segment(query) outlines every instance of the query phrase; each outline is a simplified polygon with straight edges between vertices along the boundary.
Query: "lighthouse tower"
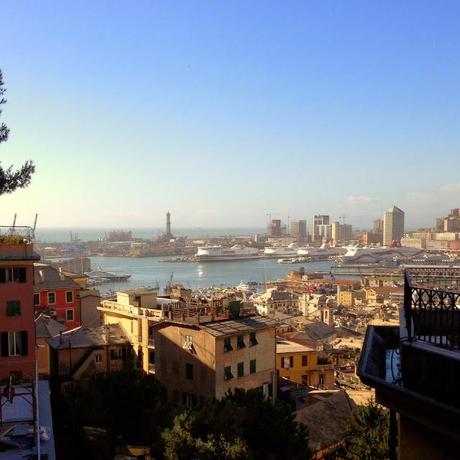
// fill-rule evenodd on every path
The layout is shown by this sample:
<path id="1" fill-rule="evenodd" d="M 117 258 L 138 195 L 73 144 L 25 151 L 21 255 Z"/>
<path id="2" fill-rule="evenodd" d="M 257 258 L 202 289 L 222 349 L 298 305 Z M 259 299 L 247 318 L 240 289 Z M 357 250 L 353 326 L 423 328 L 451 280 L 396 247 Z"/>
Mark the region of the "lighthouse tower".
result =
<path id="1" fill-rule="evenodd" d="M 166 236 L 168 237 L 172 237 L 171 228 L 171 222 L 170 217 L 171 215 L 169 211 L 168 211 L 166 215 Z"/>

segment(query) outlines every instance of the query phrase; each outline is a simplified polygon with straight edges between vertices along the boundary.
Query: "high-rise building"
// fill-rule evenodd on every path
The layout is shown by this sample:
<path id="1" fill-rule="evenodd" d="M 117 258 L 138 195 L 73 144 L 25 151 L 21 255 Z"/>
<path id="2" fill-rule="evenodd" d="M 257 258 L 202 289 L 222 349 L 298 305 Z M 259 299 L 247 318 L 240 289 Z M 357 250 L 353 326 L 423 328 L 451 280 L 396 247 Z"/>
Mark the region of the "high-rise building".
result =
<path id="1" fill-rule="evenodd" d="M 383 244 L 387 245 L 395 241 L 400 241 L 404 233 L 404 212 L 395 205 L 384 213 L 383 238 Z"/>
<path id="2" fill-rule="evenodd" d="M 331 236 L 335 243 L 339 242 L 343 242 L 350 241 L 352 238 L 352 225 L 346 224 L 341 224 L 338 222 L 334 222 L 331 226 Z"/>
<path id="3" fill-rule="evenodd" d="M 332 225 L 328 224 L 322 224 L 317 226 L 317 234 L 316 241 L 325 242 L 323 241 L 330 240 L 332 237 Z"/>
<path id="4" fill-rule="evenodd" d="M 375 219 L 373 223 L 373 233 L 378 234 L 382 234 L 383 232 L 383 227 L 384 223 L 383 219 Z"/>
<path id="5" fill-rule="evenodd" d="M 293 220 L 291 224 L 291 236 L 295 237 L 299 242 L 305 242 L 307 239 L 307 224 L 306 220 Z"/>
<path id="6" fill-rule="evenodd" d="M 269 237 L 281 237 L 286 232 L 286 228 L 284 224 L 283 226 L 282 223 L 280 219 L 272 219 L 267 228 L 267 233 Z"/>
<path id="7" fill-rule="evenodd" d="M 319 241 L 321 240 L 321 236 L 319 232 L 319 226 L 329 225 L 329 215 L 316 215 L 314 216 L 313 229 L 313 237 L 314 241 Z"/>

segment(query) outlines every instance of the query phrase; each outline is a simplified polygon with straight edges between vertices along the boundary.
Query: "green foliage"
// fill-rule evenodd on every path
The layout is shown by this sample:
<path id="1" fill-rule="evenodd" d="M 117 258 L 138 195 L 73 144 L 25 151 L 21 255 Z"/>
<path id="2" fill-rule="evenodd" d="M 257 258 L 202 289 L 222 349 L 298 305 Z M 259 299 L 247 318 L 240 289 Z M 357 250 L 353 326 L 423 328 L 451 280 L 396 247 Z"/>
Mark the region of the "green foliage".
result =
<path id="1" fill-rule="evenodd" d="M 107 374 L 96 374 L 83 381 L 79 382 L 70 394 L 68 399 L 73 411 L 73 415 L 80 426 L 92 426 L 107 429 L 114 445 L 119 437 L 128 443 L 156 446 L 161 451 L 158 445 L 162 444 L 161 435 L 162 429 L 171 422 L 171 412 L 164 395 L 164 390 L 153 377 L 137 371 L 129 371 Z"/>
<path id="2" fill-rule="evenodd" d="M 259 390 L 242 391 L 237 389 L 234 393 L 229 393 L 220 401 L 210 401 L 190 413 L 182 414 L 175 419 L 173 428 L 164 432 L 165 455 L 168 460 L 176 460 L 200 458 L 219 459 L 235 459 L 244 458 L 250 460 L 305 459 L 309 457 L 308 446 L 308 437 L 305 427 L 296 423 L 289 407 L 280 401 L 273 402 L 265 399 Z M 207 449 L 206 456 L 198 448 Z M 186 457 L 191 450 L 195 456 Z"/>
<path id="3" fill-rule="evenodd" d="M 383 460 L 389 458 L 389 416 L 388 412 L 381 408 L 374 400 L 370 399 L 366 405 L 359 407 L 356 415 L 350 422 L 347 428 L 344 441 L 345 458 L 349 460 Z"/>
<path id="4" fill-rule="evenodd" d="M 30 183 L 32 174 L 35 172 L 35 165 L 30 161 L 26 161 L 16 172 L 11 166 L 5 169 L 0 165 L 0 195 L 13 192 L 18 188 L 22 188 L 27 187 Z M 0 123 L 0 144 L 8 140 L 9 130 L 5 123 Z M 6 103 L 6 99 L 4 97 L 6 90 L 4 87 L 3 75 L 0 69 L 0 107 L 4 104 Z M 0 116 L 2 113 L 1 107 L 0 109 Z"/>
<path id="5" fill-rule="evenodd" d="M 215 459 L 230 460 L 245 460 L 249 458 L 248 449 L 246 445 L 241 439 L 237 438 L 232 441 L 227 441 L 224 434 L 217 437 L 214 433 L 204 434 L 204 439 L 200 437 L 194 437 L 192 433 L 197 416 L 186 411 L 174 418 L 173 428 L 165 430 L 162 436 L 165 443 L 165 450 L 164 455 L 167 460 L 211 460 Z"/>
<path id="6" fill-rule="evenodd" d="M 4 236 L 0 236 L 0 244 L 10 245 L 23 244 L 25 243 L 25 240 L 23 236 L 17 235 L 2 235 Z"/>

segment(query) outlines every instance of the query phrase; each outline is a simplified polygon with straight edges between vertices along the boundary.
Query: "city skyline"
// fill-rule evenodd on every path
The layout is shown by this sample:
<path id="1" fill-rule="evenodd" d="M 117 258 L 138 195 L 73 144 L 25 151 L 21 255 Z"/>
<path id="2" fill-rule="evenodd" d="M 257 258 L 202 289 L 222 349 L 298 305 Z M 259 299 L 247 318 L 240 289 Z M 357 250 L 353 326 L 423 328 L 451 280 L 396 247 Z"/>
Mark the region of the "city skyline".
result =
<path id="1" fill-rule="evenodd" d="M 90 6 L 72 2 L 19 3 L 8 0 L 2 4 L 2 68 L 7 92 L 2 118 L 11 130 L 9 141 L 0 147 L 2 165 L 17 165 L 30 158 L 38 165 L 30 187 L 0 198 L 0 216 L 7 224 L 17 211 L 19 224 L 31 224 L 37 211 L 41 227 L 162 227 L 167 208 L 173 213 L 173 227 L 264 227 L 267 213 L 310 221 L 315 213 L 347 217 L 347 222 L 359 228 L 370 227 L 394 203 L 406 212 L 406 228 L 433 226 L 435 219 L 457 206 L 460 184 L 454 168 L 444 167 L 441 174 L 433 175 L 433 162 L 441 159 L 444 166 L 457 162 L 460 136 L 456 125 L 460 117 L 459 62 L 460 39 L 455 19 L 460 11 L 459 3 L 410 2 L 402 5 L 395 1 L 376 6 L 360 2 L 330 5 L 295 2 L 285 5 L 269 2 L 194 5 L 178 2 L 154 5 L 140 1 L 128 9 L 114 7 L 118 2 L 99 2 Z"/>

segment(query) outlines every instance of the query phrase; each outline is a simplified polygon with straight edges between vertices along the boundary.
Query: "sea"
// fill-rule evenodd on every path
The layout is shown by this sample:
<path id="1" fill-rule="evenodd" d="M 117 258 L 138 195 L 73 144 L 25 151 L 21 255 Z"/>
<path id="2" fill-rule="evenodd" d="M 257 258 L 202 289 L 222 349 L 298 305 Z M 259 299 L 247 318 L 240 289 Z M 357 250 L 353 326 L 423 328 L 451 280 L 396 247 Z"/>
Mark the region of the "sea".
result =
<path id="1" fill-rule="evenodd" d="M 124 257 L 91 257 L 91 265 L 93 269 L 101 268 L 102 270 L 132 275 L 126 282 L 108 283 L 97 286 L 101 293 L 140 287 L 159 287 L 161 291 L 170 281 L 182 283 L 186 287 L 197 289 L 208 287 L 231 287 L 236 286 L 241 282 L 255 281 L 259 283 L 284 278 L 290 272 L 303 266 L 307 270 L 331 270 L 333 262 L 327 261 L 297 264 L 279 264 L 276 259 L 269 259 L 211 262 L 206 263 L 190 262 L 163 262 L 167 257 L 157 257 L 134 258 Z M 73 237 L 77 236 L 82 241 L 95 241 L 114 229 L 104 228 L 69 228 L 49 229 L 43 228 L 36 231 L 36 239 L 42 243 L 69 242 L 71 232 Z M 186 236 L 195 239 L 224 236 L 249 236 L 264 232 L 263 228 L 183 228 L 174 230 L 175 236 Z M 132 230 L 134 238 L 152 238 L 162 233 L 164 229 L 156 228 L 134 228 L 124 230 Z"/>

